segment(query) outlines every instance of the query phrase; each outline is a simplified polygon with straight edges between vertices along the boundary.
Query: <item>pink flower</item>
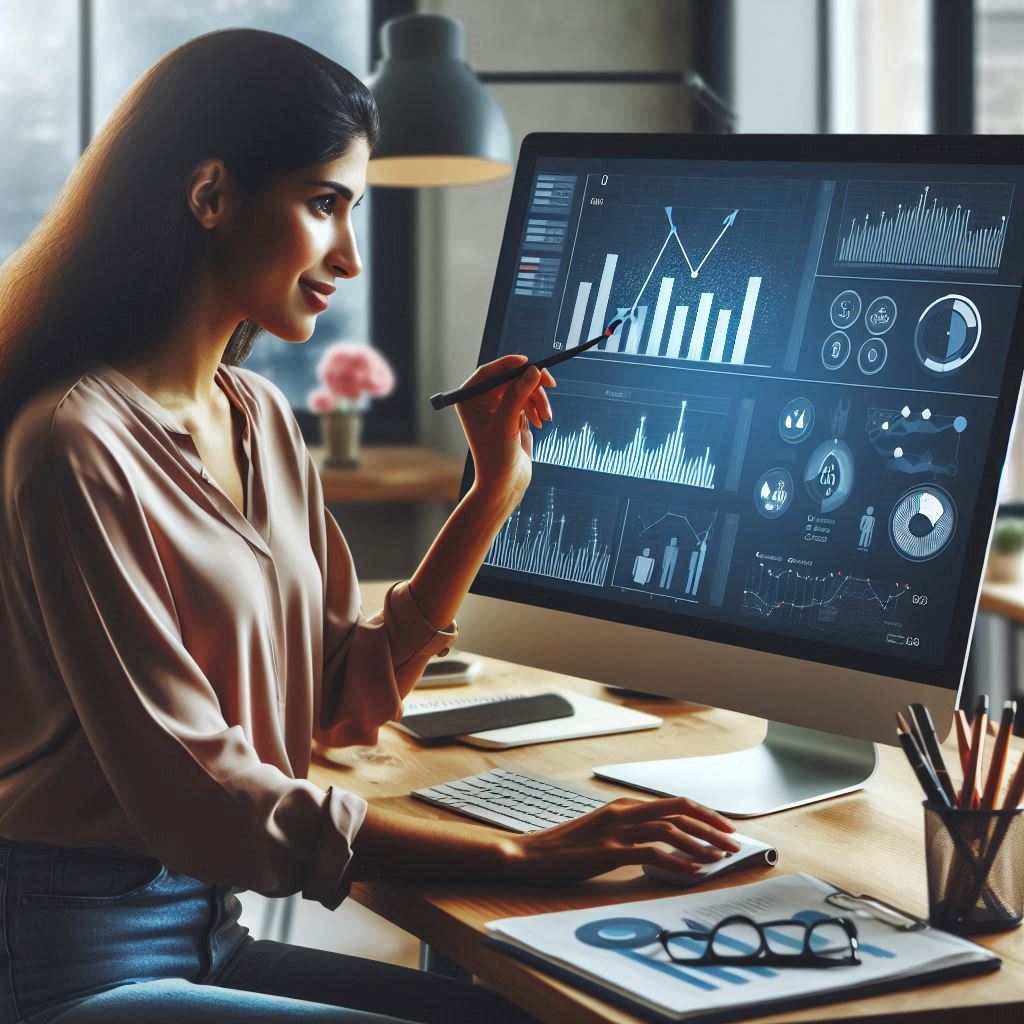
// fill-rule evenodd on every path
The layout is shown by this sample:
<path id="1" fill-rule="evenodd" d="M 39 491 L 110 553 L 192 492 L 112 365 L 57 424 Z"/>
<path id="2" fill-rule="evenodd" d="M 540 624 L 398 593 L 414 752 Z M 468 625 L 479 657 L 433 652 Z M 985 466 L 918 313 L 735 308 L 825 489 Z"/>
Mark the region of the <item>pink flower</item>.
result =
<path id="1" fill-rule="evenodd" d="M 335 400 L 333 395 L 323 387 L 310 391 L 307 396 L 307 402 L 309 410 L 314 413 L 321 414 L 333 411 L 335 407 Z"/>
<path id="2" fill-rule="evenodd" d="M 369 345 L 353 342 L 337 342 L 326 349 L 317 365 L 317 375 L 332 396 L 356 403 L 365 396 L 381 397 L 390 393 L 394 386 L 394 376 L 390 366 L 382 355 Z"/>

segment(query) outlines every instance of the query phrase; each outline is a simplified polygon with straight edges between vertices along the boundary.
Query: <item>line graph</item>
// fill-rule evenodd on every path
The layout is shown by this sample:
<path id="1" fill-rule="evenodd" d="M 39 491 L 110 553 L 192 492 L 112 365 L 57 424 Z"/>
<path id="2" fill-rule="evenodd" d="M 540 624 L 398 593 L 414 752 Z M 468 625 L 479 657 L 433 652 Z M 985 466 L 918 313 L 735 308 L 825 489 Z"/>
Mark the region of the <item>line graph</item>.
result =
<path id="1" fill-rule="evenodd" d="M 537 493 L 528 490 L 523 500 L 496 536 L 485 559 L 486 564 L 524 573 L 552 577 L 566 581 L 601 586 L 605 583 L 611 558 L 610 540 L 617 507 L 616 499 L 590 496 L 549 487 Z"/>
<path id="2" fill-rule="evenodd" d="M 809 186 L 804 182 L 610 175 L 606 186 L 589 183 L 551 343 L 555 350 L 569 349 L 596 335 L 617 316 L 624 324 L 592 353 L 653 359 L 684 360 L 725 367 L 766 367 L 772 365 L 787 296 L 800 255 L 799 241 L 809 209 Z"/>
<path id="3" fill-rule="evenodd" d="M 993 184 L 934 184 L 918 185 L 888 182 L 854 182 L 849 185 L 835 259 L 837 265 L 873 265 L 927 268 L 953 268 L 975 271 L 998 270 L 1001 265 L 1013 195 L 1013 186 Z"/>
<path id="4" fill-rule="evenodd" d="M 533 459 L 536 463 L 709 489 L 714 489 L 718 452 L 725 416 L 716 405 L 705 401 L 683 398 L 677 406 L 646 405 L 559 396 L 552 398 L 555 421 L 535 442 Z"/>
<path id="5" fill-rule="evenodd" d="M 837 572 L 821 575 L 803 574 L 792 568 L 777 568 L 758 559 L 748 564 L 740 612 L 758 618 L 885 642 L 886 633 L 893 628 L 902 628 L 902 608 L 909 603 L 910 583 L 888 582 Z"/>

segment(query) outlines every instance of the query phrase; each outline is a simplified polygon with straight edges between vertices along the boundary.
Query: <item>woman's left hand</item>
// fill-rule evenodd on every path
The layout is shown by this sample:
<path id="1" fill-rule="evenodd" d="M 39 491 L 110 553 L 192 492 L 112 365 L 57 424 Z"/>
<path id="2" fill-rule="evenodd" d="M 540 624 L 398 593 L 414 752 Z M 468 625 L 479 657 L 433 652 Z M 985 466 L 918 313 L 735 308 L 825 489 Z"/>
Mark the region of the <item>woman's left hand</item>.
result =
<path id="1" fill-rule="evenodd" d="M 476 489 L 510 511 L 519 503 L 530 482 L 532 471 L 533 441 L 530 425 L 540 429 L 543 422 L 552 420 L 552 410 L 544 388 L 558 386 L 549 372 L 532 367 L 519 377 L 499 388 L 459 403 L 456 408 L 473 457 Z M 466 387 L 522 365 L 528 361 L 527 356 L 518 354 L 503 357 L 482 366 L 464 383 Z"/>

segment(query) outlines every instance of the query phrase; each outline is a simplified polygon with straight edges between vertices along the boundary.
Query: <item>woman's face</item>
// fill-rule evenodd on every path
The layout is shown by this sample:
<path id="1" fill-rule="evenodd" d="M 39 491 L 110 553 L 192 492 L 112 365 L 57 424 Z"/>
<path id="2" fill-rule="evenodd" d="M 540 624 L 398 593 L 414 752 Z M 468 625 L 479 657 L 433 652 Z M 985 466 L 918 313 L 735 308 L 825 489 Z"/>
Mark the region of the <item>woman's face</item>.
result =
<path id="1" fill-rule="evenodd" d="M 365 191 L 369 149 L 364 139 L 358 137 L 340 158 L 283 176 L 262 197 L 240 208 L 241 213 L 221 255 L 227 286 L 246 318 L 286 341 L 302 342 L 312 335 L 317 317 L 333 299 L 329 294 L 319 294 L 304 281 L 330 293 L 337 279 L 355 277 L 362 269 L 350 213 Z"/>

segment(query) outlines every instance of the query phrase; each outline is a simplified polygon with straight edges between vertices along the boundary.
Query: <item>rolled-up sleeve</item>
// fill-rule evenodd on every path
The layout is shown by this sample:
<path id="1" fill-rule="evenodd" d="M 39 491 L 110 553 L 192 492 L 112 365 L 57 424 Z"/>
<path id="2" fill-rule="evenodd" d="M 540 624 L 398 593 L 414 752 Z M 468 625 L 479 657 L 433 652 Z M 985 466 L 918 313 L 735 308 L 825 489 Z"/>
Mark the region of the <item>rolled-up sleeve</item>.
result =
<path id="1" fill-rule="evenodd" d="M 413 689 L 431 657 L 446 653 L 455 643 L 459 632 L 455 621 L 442 628 L 435 627 L 419 610 L 408 581 L 397 582 L 387 593 L 382 610 L 371 616 L 364 615 L 352 556 L 337 521 L 324 504 L 318 471 L 307 451 L 311 542 L 324 578 L 324 666 L 321 704 L 314 734 L 316 741 L 328 746 L 374 745 L 381 725 L 401 718 L 403 698 Z"/>
<path id="2" fill-rule="evenodd" d="M 215 688 L 185 647 L 172 593 L 143 506 L 125 470 L 96 437 L 55 420 L 44 451 L 21 481 L 15 506 L 28 571 L 56 665 L 95 757 L 125 813 L 153 854 L 171 869 L 213 884 L 235 885 L 273 897 L 298 892 L 333 909 L 347 895 L 352 842 L 367 811 L 363 799 L 335 788 L 326 791 L 262 761 L 241 727 L 226 722 Z"/>

